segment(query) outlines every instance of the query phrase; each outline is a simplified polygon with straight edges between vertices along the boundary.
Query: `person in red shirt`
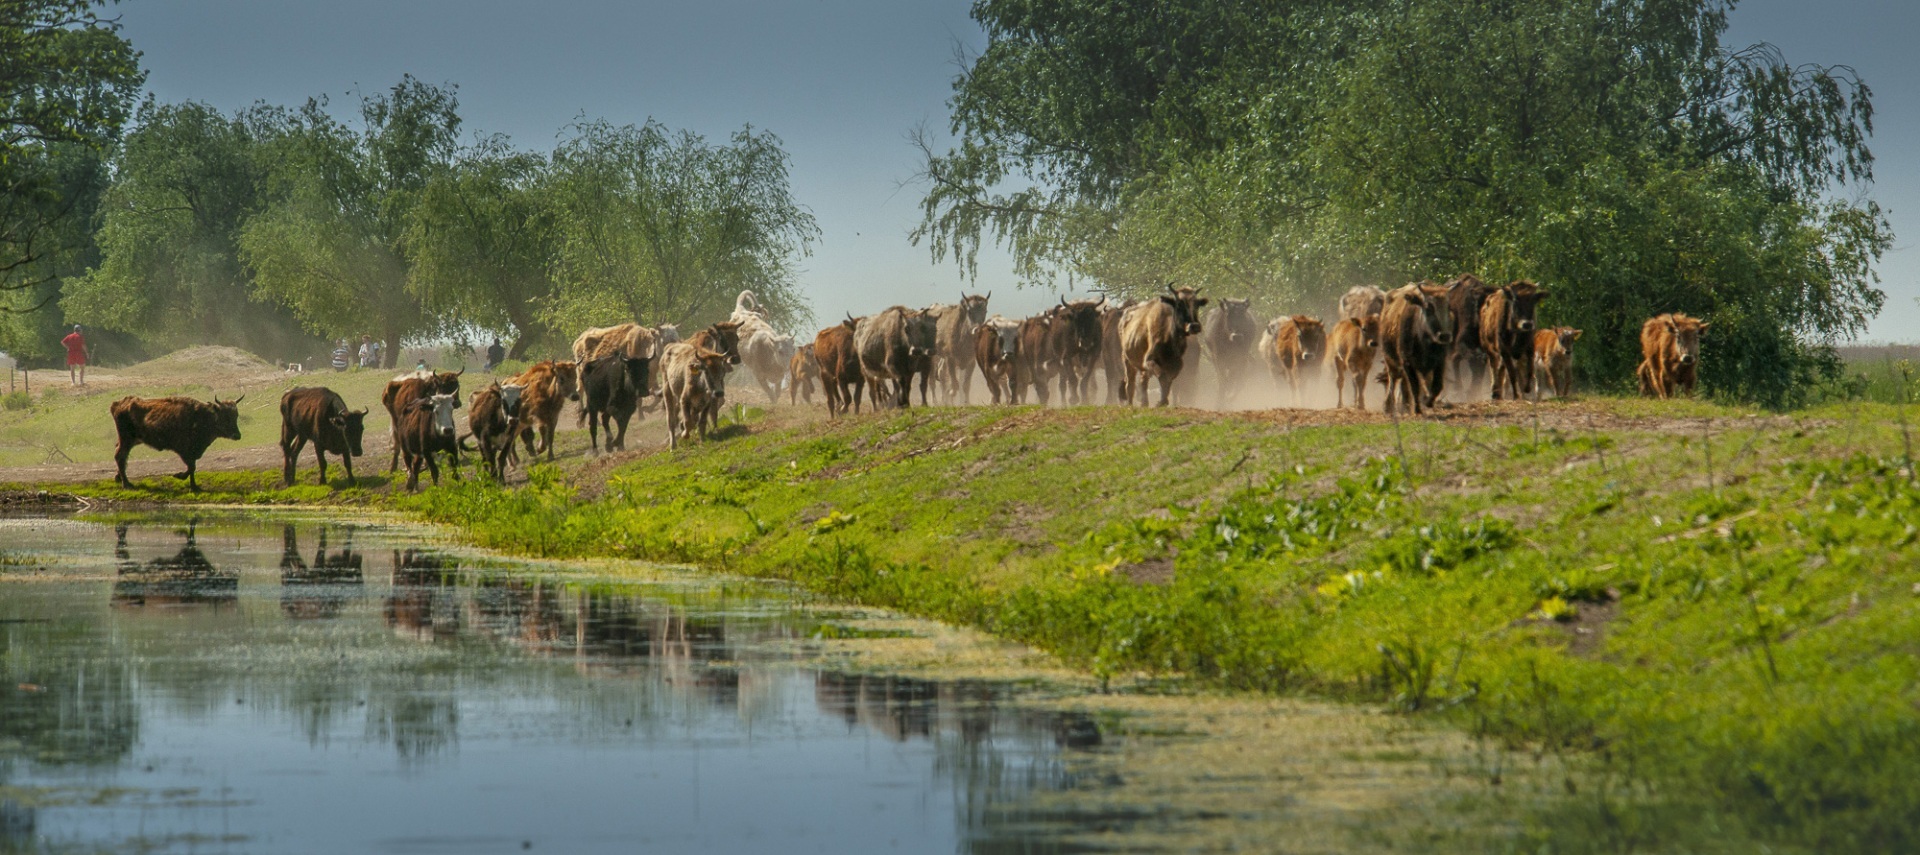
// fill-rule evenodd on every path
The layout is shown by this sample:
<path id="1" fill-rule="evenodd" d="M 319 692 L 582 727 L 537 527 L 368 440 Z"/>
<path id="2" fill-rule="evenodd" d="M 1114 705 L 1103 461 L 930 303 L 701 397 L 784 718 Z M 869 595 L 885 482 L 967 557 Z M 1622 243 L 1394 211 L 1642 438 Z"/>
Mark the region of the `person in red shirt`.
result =
<path id="1" fill-rule="evenodd" d="M 85 370 L 88 360 L 88 350 L 80 325 L 75 325 L 72 332 L 61 340 L 67 351 L 67 364 L 70 374 L 70 382 L 77 386 L 85 386 Z"/>

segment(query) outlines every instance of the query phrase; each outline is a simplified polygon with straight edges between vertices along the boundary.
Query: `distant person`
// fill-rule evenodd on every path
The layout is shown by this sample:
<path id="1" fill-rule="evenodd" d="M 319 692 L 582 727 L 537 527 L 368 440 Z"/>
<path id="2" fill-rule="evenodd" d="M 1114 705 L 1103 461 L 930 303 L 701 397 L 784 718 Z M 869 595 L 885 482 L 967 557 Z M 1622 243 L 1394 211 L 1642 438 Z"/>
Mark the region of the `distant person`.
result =
<path id="1" fill-rule="evenodd" d="M 378 345 L 374 343 L 369 335 L 363 335 L 358 352 L 358 364 L 360 368 L 365 369 L 378 367 Z"/>
<path id="2" fill-rule="evenodd" d="M 82 332 L 82 327 L 76 324 L 68 335 L 61 340 L 67 355 L 66 361 L 70 374 L 70 384 L 77 386 L 85 386 L 85 370 L 88 360 L 88 347 Z"/>
<path id="3" fill-rule="evenodd" d="M 331 367 L 337 372 L 345 372 L 349 366 L 351 352 L 349 346 L 348 340 L 344 338 L 339 340 L 338 344 L 331 356 Z"/>
<path id="4" fill-rule="evenodd" d="M 423 357 L 417 361 L 415 369 L 416 372 L 431 372 Z"/>
<path id="5" fill-rule="evenodd" d="M 484 370 L 491 371 L 504 362 L 506 351 L 496 336 L 486 351 L 486 363 Z"/>

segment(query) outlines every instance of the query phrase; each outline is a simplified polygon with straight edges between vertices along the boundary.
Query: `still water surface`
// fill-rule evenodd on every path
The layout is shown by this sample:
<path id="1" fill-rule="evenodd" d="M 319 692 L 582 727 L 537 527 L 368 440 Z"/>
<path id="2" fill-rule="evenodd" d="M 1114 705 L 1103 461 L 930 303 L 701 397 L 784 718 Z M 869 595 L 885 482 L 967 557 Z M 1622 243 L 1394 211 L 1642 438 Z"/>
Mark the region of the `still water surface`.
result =
<path id="1" fill-rule="evenodd" d="M 1012 686 L 821 672 L 797 640 L 844 633 L 836 615 L 810 610 L 765 587 L 600 579 L 436 550 L 415 530 L 334 521 L 118 516 L 112 519 L 0 519 L 0 852 L 139 851 L 176 852 L 1047 852 L 1061 849 L 1060 829 L 1024 807 L 1038 793 L 1076 787 L 1072 756 L 1102 748 L 1092 719 L 1022 706 Z"/>

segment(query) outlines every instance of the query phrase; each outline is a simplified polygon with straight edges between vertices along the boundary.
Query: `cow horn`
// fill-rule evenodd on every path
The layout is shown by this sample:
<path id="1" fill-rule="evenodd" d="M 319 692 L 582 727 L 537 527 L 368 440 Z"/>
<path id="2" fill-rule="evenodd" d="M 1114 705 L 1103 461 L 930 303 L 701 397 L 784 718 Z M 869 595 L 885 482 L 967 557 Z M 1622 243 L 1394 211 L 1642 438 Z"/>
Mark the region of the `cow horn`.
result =
<path id="1" fill-rule="evenodd" d="M 238 405 L 242 399 L 246 396 L 243 394 L 235 398 L 230 403 L 234 405 Z"/>
<path id="2" fill-rule="evenodd" d="M 1060 299 L 1060 303 L 1061 307 L 1068 307 L 1068 304 L 1063 295 Z"/>
<path id="3" fill-rule="evenodd" d="M 1164 283 L 1167 290 L 1170 294 L 1178 294 L 1171 281 Z"/>

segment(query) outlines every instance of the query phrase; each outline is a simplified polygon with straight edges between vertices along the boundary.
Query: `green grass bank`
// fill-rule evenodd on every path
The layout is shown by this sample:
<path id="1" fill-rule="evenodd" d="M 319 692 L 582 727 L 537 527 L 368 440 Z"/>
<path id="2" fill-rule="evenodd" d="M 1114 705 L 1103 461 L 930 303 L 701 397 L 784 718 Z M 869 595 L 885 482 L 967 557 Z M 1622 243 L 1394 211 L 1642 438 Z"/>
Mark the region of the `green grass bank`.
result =
<path id="1" fill-rule="evenodd" d="M 1779 417 L 1701 404 L 1600 400 L 1461 410 L 1439 421 L 1329 423 L 1325 414 L 1211 414 L 1109 410 L 923 410 L 753 431 L 637 459 L 589 479 L 542 467 L 517 490 L 468 481 L 399 501 L 491 548 L 539 556 L 615 556 L 690 563 L 793 582 L 824 594 L 976 626 L 1047 649 L 1105 679 L 1177 677 L 1230 688 L 1360 699 L 1442 717 L 1566 767 L 1573 799 L 1534 823 L 1548 849 L 1738 851 L 1755 840 L 1802 851 L 1911 850 L 1920 845 L 1920 670 L 1920 503 L 1903 409 L 1862 403 Z"/>

